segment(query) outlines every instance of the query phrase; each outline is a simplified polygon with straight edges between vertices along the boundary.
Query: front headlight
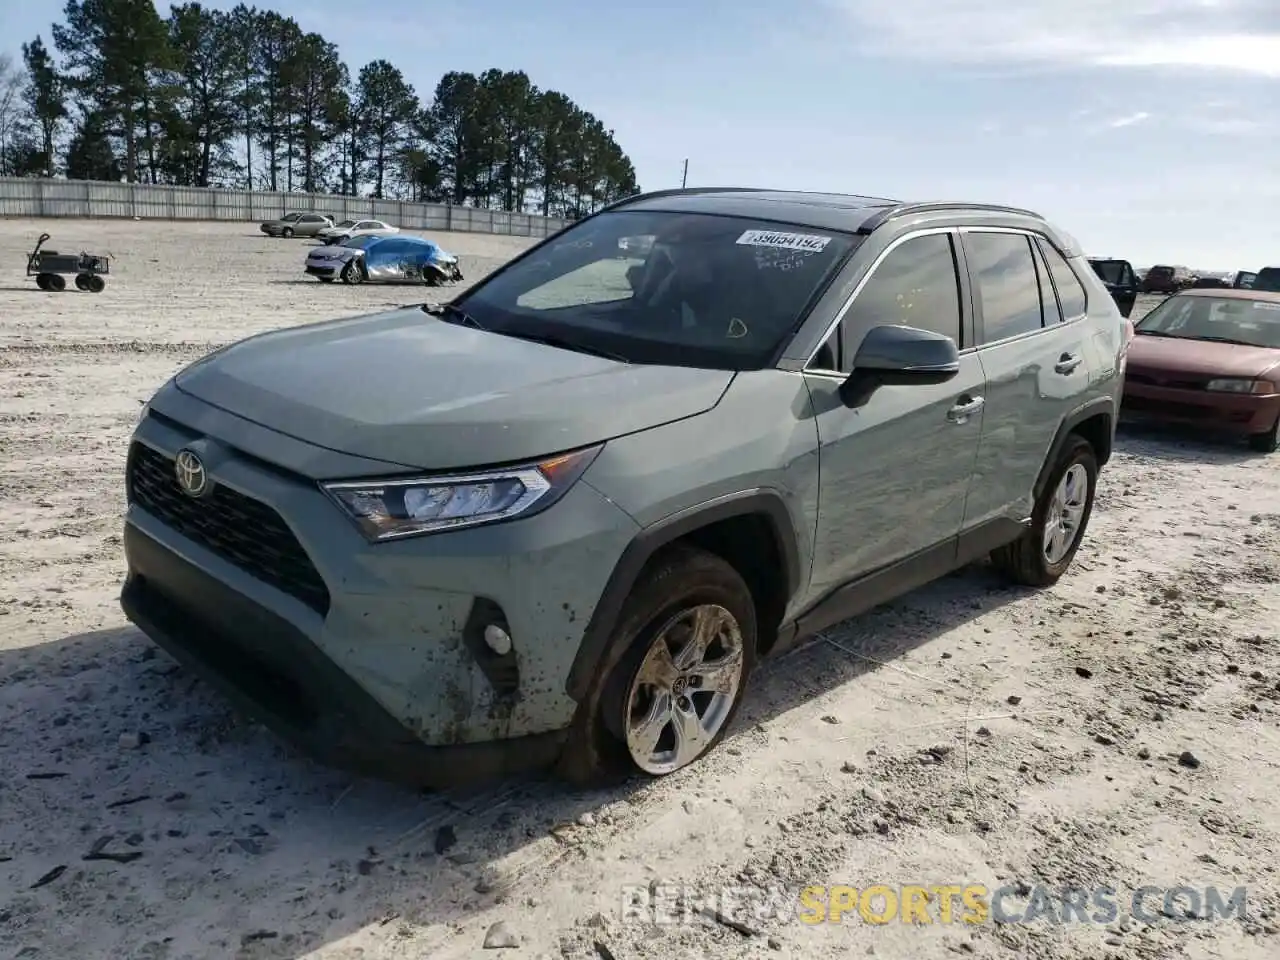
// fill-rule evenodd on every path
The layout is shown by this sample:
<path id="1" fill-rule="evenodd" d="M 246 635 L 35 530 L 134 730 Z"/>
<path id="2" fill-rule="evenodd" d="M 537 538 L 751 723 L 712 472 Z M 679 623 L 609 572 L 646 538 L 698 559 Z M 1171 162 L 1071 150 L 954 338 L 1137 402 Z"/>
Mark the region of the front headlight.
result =
<path id="1" fill-rule="evenodd" d="M 1206 389 L 1210 391 L 1262 395 L 1271 395 L 1274 391 L 1274 385 L 1268 381 L 1263 380 L 1232 378 L 1210 380 L 1206 385 Z"/>
<path id="2" fill-rule="evenodd" d="M 321 486 L 371 542 L 445 531 L 528 516 L 548 508 L 568 491 L 601 451 L 602 444 L 532 463 L 471 473 L 379 481 L 325 483 Z"/>

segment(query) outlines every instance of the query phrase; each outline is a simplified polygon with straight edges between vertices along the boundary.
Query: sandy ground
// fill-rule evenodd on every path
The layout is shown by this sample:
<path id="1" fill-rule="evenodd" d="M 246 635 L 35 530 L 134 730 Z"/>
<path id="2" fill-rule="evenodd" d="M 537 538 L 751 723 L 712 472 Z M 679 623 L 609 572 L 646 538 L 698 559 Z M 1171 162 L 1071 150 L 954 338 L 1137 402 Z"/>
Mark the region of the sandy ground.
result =
<path id="1" fill-rule="evenodd" d="M 465 795 L 424 797 L 316 767 L 243 720 L 126 625 L 118 609 L 123 455 L 139 404 L 176 369 L 216 345 L 271 327 L 423 300 L 418 288 L 321 286 L 300 276 L 306 241 L 266 240 L 249 225 L 9 221 L 0 223 L 0 956 L 64 958 L 461 958 L 477 956 L 604 958 L 854 957 L 1131 958 L 1275 958 L 1280 950 L 1280 724 L 1280 459 L 1185 435 L 1125 431 L 1103 481 L 1088 538 L 1070 575 L 1043 594 L 1009 588 L 978 566 L 852 622 L 759 673 L 733 738 L 693 771 L 604 794 L 579 794 L 548 783 L 508 783 Z M 937 896 L 915 922 L 806 924 L 796 918 L 795 890 L 809 884 L 1013 887 L 1002 918 L 1015 922 L 1030 900 L 1042 909 L 1031 922 L 944 923 Z M 42 294 L 22 276 L 23 253 L 44 228 L 57 248 L 105 250 L 118 256 L 105 294 Z M 1186 891 L 1165 910 L 1165 889 L 1247 888 L 1247 919 L 1188 919 L 1198 906 Z M 527 241 L 471 235 L 438 236 L 474 278 Z M 1063 888 L 1118 888 L 1118 917 L 1094 909 L 1061 924 Z M 712 901 L 739 927 L 693 913 Z M 784 901 L 741 909 L 750 891 Z M 1132 915 L 1132 890 L 1158 887 Z M 635 903 L 661 901 L 645 918 Z"/>

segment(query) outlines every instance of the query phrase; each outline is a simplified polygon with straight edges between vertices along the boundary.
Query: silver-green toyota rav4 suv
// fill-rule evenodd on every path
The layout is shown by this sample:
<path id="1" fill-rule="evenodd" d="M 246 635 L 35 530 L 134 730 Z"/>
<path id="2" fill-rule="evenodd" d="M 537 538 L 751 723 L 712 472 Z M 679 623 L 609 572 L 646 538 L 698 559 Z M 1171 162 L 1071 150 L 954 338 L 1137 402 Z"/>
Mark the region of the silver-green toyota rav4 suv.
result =
<path id="1" fill-rule="evenodd" d="M 759 659 L 987 554 L 1017 583 L 1045 587 L 1067 570 L 1088 523 L 1099 468 L 1111 454 L 1128 334 L 1116 306 L 1072 239 L 1029 210 L 963 203 L 902 203 L 870 198 L 732 189 L 698 189 L 647 194 L 622 201 L 548 238 L 448 303 L 275 331 L 223 348 L 179 372 L 147 405 L 128 454 L 125 611 L 149 636 L 289 740 L 326 761 L 431 787 L 553 764 L 579 783 L 634 770 L 662 776 L 699 759 L 725 735 Z"/>

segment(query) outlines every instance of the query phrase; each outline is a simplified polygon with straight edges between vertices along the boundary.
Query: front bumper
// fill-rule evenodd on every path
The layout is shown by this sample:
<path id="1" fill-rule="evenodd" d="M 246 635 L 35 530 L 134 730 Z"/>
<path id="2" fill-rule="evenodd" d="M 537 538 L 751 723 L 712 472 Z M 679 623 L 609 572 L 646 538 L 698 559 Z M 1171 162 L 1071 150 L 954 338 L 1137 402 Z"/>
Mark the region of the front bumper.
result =
<path id="1" fill-rule="evenodd" d="M 340 267 L 329 265 L 319 265 L 308 263 L 305 267 L 305 272 L 309 275 L 325 278 L 337 278 L 340 274 Z"/>
<path id="2" fill-rule="evenodd" d="M 130 500 L 124 529 L 128 573 L 121 600 L 125 613 L 147 635 L 277 733 L 323 762 L 424 786 L 441 787 L 544 765 L 554 759 L 577 706 L 564 687 L 583 632 L 615 561 L 636 531 L 634 522 L 582 481 L 551 509 L 522 521 L 370 545 L 314 483 L 279 462 L 315 460 L 299 443 L 175 393 L 170 386 L 138 427 L 130 457 Z M 187 446 L 200 454 L 215 484 L 214 492 L 196 501 L 166 486 L 164 465 Z M 515 652 L 497 659 L 479 637 L 494 617 L 505 621 Z M 347 475 L 370 475 L 367 461 L 352 464 Z M 184 407 L 194 415 L 178 420 L 161 411 Z M 335 475 L 333 455 L 325 452 L 327 475 Z"/>
<path id="3" fill-rule="evenodd" d="M 1269 429 L 1280 414 L 1280 395 L 1242 395 L 1126 382 L 1121 407 L 1121 418 L 1148 420 L 1202 426 L 1240 435 L 1261 433 Z"/>

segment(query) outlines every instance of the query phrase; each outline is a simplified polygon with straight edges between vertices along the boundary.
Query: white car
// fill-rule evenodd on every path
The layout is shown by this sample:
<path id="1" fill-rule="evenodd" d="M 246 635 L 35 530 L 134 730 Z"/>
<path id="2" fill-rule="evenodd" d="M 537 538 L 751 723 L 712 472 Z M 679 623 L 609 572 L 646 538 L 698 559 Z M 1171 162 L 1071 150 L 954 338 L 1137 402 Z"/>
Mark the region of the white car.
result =
<path id="1" fill-rule="evenodd" d="M 324 243 L 328 245 L 338 244 L 354 236 L 381 236 L 399 233 L 399 228 L 390 225 L 381 221 L 369 219 L 358 220 L 348 219 L 318 232 L 317 237 Z"/>

